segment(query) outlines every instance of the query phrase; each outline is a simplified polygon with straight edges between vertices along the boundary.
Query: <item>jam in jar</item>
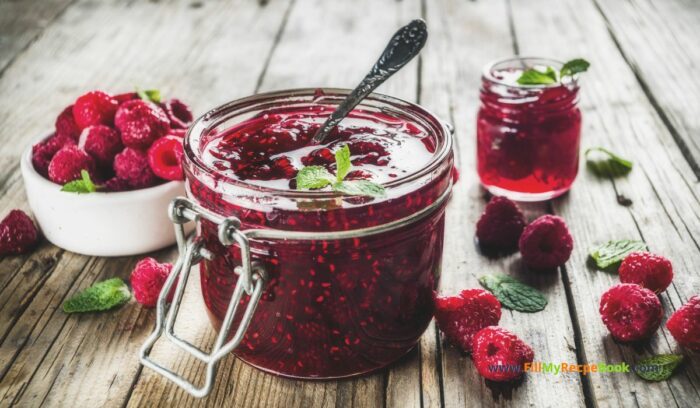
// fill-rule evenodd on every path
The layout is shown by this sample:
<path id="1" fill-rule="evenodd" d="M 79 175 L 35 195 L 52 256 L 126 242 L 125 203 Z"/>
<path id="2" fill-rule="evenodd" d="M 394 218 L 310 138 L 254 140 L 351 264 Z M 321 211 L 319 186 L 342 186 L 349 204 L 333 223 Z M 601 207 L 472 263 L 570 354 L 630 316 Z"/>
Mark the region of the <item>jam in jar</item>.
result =
<path id="1" fill-rule="evenodd" d="M 229 103 L 207 113 L 191 127 L 185 141 L 186 184 L 189 198 L 213 213 L 240 220 L 240 230 L 277 230 L 280 239 L 250 239 L 251 259 L 266 270 L 265 289 L 243 338 L 234 353 L 249 364 L 269 372 L 294 378 L 338 378 L 362 374 L 391 364 L 413 348 L 433 316 L 433 294 L 438 284 L 443 246 L 444 210 L 451 187 L 453 161 L 451 135 L 444 124 L 419 106 L 375 93 L 366 98 L 319 146 L 309 143 L 318 128 L 348 92 L 334 89 L 315 90 L 309 89 L 262 94 Z M 201 288 L 212 324 L 219 329 L 239 276 L 233 271 L 243 262 L 239 245 L 223 246 L 218 238 L 216 224 L 200 219 L 196 237 L 213 256 L 200 264 Z M 345 145 L 350 149 L 352 168 L 345 180 L 368 180 L 383 185 L 386 195 L 378 197 L 344 195 L 326 189 L 297 191 L 295 177 L 303 166 L 320 165 L 335 173 L 335 152 Z M 305 239 L 294 238 L 295 230 L 313 234 Z M 236 316 L 234 326 L 242 319 Z"/>
<path id="2" fill-rule="evenodd" d="M 556 61 L 534 58 L 515 58 L 488 65 L 482 75 L 481 104 L 477 119 L 477 168 L 482 185 L 493 194 L 506 196 L 518 201 L 539 201 L 556 197 L 569 190 L 578 172 L 581 123 L 581 113 L 577 105 L 579 87 L 574 77 L 566 76 L 559 82 L 549 85 L 519 85 L 517 80 L 524 70 L 532 68 L 543 70 L 548 66 L 558 70 L 563 65 Z"/>

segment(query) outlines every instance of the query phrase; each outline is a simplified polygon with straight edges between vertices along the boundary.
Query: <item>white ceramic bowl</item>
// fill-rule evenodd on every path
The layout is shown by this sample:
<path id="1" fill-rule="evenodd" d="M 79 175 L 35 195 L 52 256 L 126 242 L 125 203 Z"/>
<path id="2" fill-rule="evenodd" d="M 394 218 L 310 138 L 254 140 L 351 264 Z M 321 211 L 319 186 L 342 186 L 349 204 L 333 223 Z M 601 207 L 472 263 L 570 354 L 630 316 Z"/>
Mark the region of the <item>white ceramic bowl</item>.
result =
<path id="1" fill-rule="evenodd" d="M 168 182 L 151 188 L 122 192 L 99 192 L 84 194 L 61 192 L 61 186 L 46 179 L 35 170 L 31 161 L 31 146 L 21 155 L 21 170 L 30 207 L 43 233 L 49 241 L 55 245 L 70 251 L 90 256 L 128 256 L 149 252 L 169 246 L 175 242 L 174 228 L 167 214 L 168 205 L 173 198 L 185 195 L 184 182 L 176 181 Z M 190 222 L 189 231 L 194 226 Z"/>

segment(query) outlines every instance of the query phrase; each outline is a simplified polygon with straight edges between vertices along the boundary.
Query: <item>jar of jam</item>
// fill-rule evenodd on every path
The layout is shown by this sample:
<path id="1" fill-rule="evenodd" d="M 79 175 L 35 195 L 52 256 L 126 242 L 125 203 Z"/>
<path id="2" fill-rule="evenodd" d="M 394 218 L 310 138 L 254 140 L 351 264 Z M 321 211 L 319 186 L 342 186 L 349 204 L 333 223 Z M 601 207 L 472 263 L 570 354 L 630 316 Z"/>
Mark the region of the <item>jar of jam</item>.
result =
<path id="1" fill-rule="evenodd" d="M 581 123 L 581 113 L 577 105 L 579 87 L 575 78 L 566 76 L 556 83 L 548 85 L 521 85 L 516 81 L 524 71 L 531 68 L 544 71 L 547 66 L 559 70 L 563 64 L 556 61 L 538 58 L 513 58 L 487 65 L 482 75 L 481 104 L 477 119 L 477 168 L 482 185 L 493 194 L 506 196 L 517 201 L 541 201 L 556 197 L 569 190 L 578 173 Z"/>
<path id="2" fill-rule="evenodd" d="M 309 143 L 315 132 L 349 91 L 336 89 L 302 89 L 256 95 L 217 107 L 196 121 L 185 138 L 185 169 L 188 198 L 175 199 L 170 210 L 178 232 L 181 255 L 159 298 L 156 330 L 141 350 L 141 361 L 199 397 L 210 391 L 216 362 L 231 351 L 250 365 L 284 377 L 329 379 L 355 376 L 377 370 L 399 359 L 415 346 L 433 316 L 433 295 L 439 281 L 443 244 L 445 206 L 451 190 L 453 161 L 452 136 L 447 126 L 420 106 L 384 95 L 371 94 L 337 126 L 320 146 Z M 173 332 L 173 323 L 191 265 L 200 261 L 201 290 L 211 322 L 220 333 L 209 355 L 181 339 Z M 368 180 L 383 185 L 383 196 L 345 195 L 328 189 L 296 190 L 296 173 L 304 166 L 322 166 L 335 174 L 335 152 L 346 145 L 350 150 L 352 167 L 344 180 Z M 208 364 L 206 382 L 200 389 L 147 357 L 152 345 L 164 330 L 171 341 Z M 186 241 L 182 223 L 197 220 L 196 236 Z M 174 300 L 166 315 L 166 294 L 177 284 Z"/>

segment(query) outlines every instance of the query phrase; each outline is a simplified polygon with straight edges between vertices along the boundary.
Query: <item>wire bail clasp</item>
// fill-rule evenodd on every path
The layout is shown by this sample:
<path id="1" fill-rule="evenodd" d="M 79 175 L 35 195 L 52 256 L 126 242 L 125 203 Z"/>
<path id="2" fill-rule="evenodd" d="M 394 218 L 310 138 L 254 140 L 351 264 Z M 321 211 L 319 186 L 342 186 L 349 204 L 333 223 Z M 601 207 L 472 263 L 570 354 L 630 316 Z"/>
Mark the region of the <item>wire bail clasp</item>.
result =
<path id="1" fill-rule="evenodd" d="M 178 258 L 158 297 L 156 312 L 156 327 L 140 350 L 139 356 L 141 363 L 172 381 L 189 393 L 198 398 L 204 397 L 211 392 L 218 362 L 240 344 L 247 329 L 262 294 L 267 275 L 263 267 L 255 262 L 251 262 L 250 247 L 247 235 L 240 230 L 241 222 L 235 217 L 222 217 L 198 205 L 193 201 L 183 197 L 179 197 L 170 202 L 169 215 L 174 225 L 179 253 Z M 188 222 L 199 222 L 202 218 L 218 225 L 218 238 L 222 245 L 227 246 L 238 243 L 241 253 L 242 265 L 235 268 L 234 272 L 239 276 L 219 332 L 211 352 L 207 353 L 174 334 L 174 326 L 192 265 L 196 264 L 203 259 L 212 260 L 216 256 L 203 246 L 202 242 L 193 238 L 187 239 L 184 225 Z M 206 364 L 206 377 L 203 385 L 199 388 L 168 368 L 152 360 L 149 355 L 154 344 L 161 336 L 164 330 L 169 341 Z M 249 296 L 249 301 L 239 324 L 230 340 L 225 343 L 238 308 L 244 295 Z M 178 278 L 172 303 L 166 312 L 166 298 Z"/>

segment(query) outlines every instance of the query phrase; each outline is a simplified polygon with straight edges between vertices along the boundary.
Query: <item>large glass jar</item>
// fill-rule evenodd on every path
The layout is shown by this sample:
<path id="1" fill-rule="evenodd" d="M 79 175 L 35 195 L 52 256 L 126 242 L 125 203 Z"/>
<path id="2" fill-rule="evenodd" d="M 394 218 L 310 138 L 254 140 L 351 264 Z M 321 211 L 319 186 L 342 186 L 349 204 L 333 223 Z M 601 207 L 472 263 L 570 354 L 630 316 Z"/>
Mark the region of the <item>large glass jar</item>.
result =
<path id="1" fill-rule="evenodd" d="M 337 378 L 357 375 L 381 368 L 400 358 L 414 347 L 433 316 L 433 295 L 438 283 L 443 246 L 444 210 L 451 187 L 453 160 L 451 134 L 445 125 L 421 107 L 398 99 L 376 94 L 369 96 L 357 107 L 366 117 L 405 123 L 421 129 L 429 136 L 422 142 L 431 153 L 430 161 L 423 168 L 384 184 L 386 195 L 380 198 L 345 196 L 330 191 L 301 191 L 269 187 L 232 178 L 203 159 L 210 140 L 248 121 L 264 120 L 271 110 L 286 109 L 331 112 L 348 91 L 333 89 L 284 91 L 258 95 L 228 103 L 207 113 L 190 128 L 185 143 L 185 167 L 188 196 L 200 206 L 223 217 L 235 216 L 240 222 L 239 230 L 274 230 L 280 239 L 254 238 L 249 241 L 252 260 L 266 270 L 264 290 L 249 326 L 234 353 L 249 364 L 269 372 L 295 378 Z M 202 294 L 213 325 L 219 329 L 239 277 L 234 271 L 242 262 L 240 245 L 223 246 L 215 223 L 201 219 L 196 236 L 212 255 L 200 264 Z M 294 232 L 315 233 L 302 238 L 294 237 Z M 233 319 L 235 327 L 242 318 L 238 316 Z"/>
<path id="2" fill-rule="evenodd" d="M 519 85 L 516 80 L 524 69 L 550 67 L 559 70 L 563 64 L 556 61 L 537 58 L 513 58 L 487 65 L 482 75 L 481 104 L 477 119 L 477 162 L 478 172 L 482 185 L 493 194 L 506 196 L 518 201 L 537 201 L 551 199 L 569 190 L 577 175 L 579 164 L 579 151 L 581 124 L 581 112 L 577 106 L 579 86 L 576 80 L 565 76 L 562 81 L 551 85 Z"/>

